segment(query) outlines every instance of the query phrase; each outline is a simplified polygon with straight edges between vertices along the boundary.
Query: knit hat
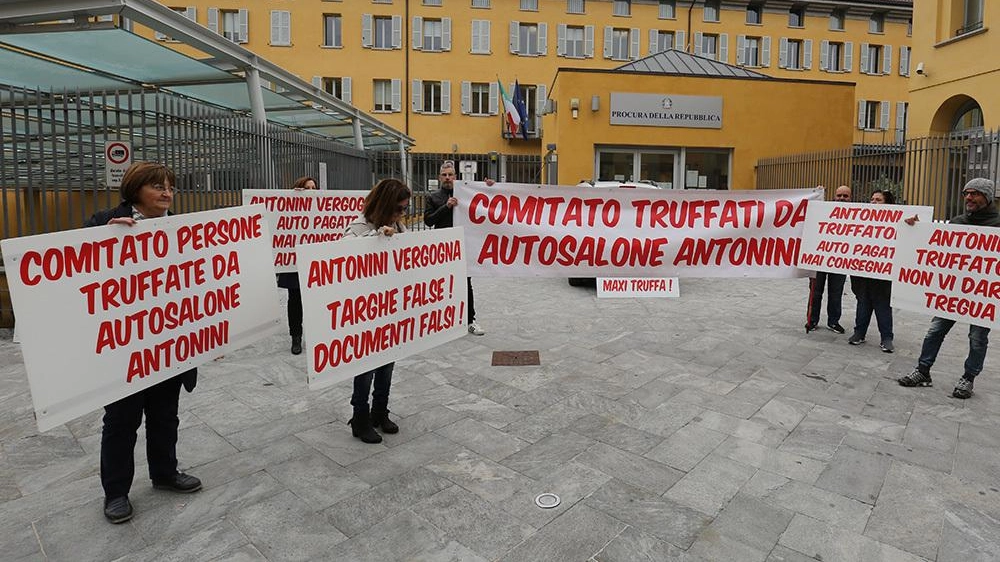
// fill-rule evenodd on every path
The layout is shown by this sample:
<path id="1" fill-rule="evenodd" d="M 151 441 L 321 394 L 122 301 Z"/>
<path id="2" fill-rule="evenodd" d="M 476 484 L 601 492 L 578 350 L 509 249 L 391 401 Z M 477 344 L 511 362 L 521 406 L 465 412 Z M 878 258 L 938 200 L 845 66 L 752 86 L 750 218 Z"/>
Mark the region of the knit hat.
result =
<path id="1" fill-rule="evenodd" d="M 987 178 L 975 178 L 970 180 L 969 180 L 963 189 L 963 193 L 972 190 L 978 191 L 984 195 L 989 203 L 995 199 L 995 183 Z"/>

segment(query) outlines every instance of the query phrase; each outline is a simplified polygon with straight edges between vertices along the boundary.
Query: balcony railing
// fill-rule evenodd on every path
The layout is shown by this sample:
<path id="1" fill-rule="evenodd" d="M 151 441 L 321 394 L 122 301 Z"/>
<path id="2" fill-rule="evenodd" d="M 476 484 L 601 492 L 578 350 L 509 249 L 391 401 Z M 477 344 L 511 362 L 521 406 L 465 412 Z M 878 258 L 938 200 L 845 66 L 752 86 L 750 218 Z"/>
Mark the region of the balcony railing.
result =
<path id="1" fill-rule="evenodd" d="M 955 33 L 956 36 L 960 36 L 966 34 L 979 30 L 983 28 L 983 21 L 981 20 L 970 24 L 964 27 L 957 29 Z"/>

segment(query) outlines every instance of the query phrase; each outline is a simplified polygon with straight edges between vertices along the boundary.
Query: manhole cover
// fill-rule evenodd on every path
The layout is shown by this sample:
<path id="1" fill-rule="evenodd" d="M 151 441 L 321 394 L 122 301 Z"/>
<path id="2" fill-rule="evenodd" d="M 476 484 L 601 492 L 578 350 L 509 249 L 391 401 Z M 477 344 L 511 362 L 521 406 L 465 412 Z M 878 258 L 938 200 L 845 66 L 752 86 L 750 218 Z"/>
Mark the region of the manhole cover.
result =
<path id="1" fill-rule="evenodd" d="M 492 366 L 523 366 L 540 365 L 539 353 L 536 349 L 531 351 L 494 351 L 492 358 Z"/>
<path id="2" fill-rule="evenodd" d="M 546 509 L 556 508 L 561 502 L 560 498 L 556 495 L 552 493 L 544 493 L 539 495 L 535 499 L 535 503 L 539 508 Z"/>

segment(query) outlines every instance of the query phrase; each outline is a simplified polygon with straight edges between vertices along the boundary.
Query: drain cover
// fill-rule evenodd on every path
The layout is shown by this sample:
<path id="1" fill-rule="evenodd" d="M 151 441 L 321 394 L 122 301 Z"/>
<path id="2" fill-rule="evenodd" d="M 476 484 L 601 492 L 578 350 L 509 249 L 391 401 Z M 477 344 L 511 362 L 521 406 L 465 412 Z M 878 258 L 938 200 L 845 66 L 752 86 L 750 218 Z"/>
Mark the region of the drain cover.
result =
<path id="1" fill-rule="evenodd" d="M 542 509 L 549 509 L 557 507 L 561 501 L 559 497 L 552 493 L 542 493 L 535 498 L 535 504 Z"/>
<path id="2" fill-rule="evenodd" d="M 492 357 L 492 366 L 527 366 L 540 365 L 539 353 L 536 349 L 531 351 L 494 351 Z"/>

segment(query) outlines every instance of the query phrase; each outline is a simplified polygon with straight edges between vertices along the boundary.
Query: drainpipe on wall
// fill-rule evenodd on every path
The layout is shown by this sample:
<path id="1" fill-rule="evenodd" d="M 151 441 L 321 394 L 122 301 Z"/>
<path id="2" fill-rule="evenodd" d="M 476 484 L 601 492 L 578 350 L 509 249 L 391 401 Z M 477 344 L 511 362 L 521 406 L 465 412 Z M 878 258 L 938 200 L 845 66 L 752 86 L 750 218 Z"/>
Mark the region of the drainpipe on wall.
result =
<path id="1" fill-rule="evenodd" d="M 685 42 L 685 52 L 693 53 L 692 21 L 692 16 L 693 8 L 697 0 L 692 0 L 688 8 L 687 21 L 687 36 Z M 688 42 L 691 42 L 692 48 L 688 50 Z"/>
<path id="2" fill-rule="evenodd" d="M 404 10 L 404 14 L 401 35 L 401 45 L 404 51 L 404 82 L 402 91 L 408 94 L 401 97 L 401 108 L 404 112 L 405 117 L 404 124 L 404 133 L 409 136 L 409 122 L 411 110 L 409 103 L 412 98 L 412 92 L 410 92 L 411 82 L 409 75 L 410 70 L 409 66 L 411 43 L 412 39 L 409 28 L 410 22 L 409 10 L 410 6 L 410 0 L 406 0 Z"/>

